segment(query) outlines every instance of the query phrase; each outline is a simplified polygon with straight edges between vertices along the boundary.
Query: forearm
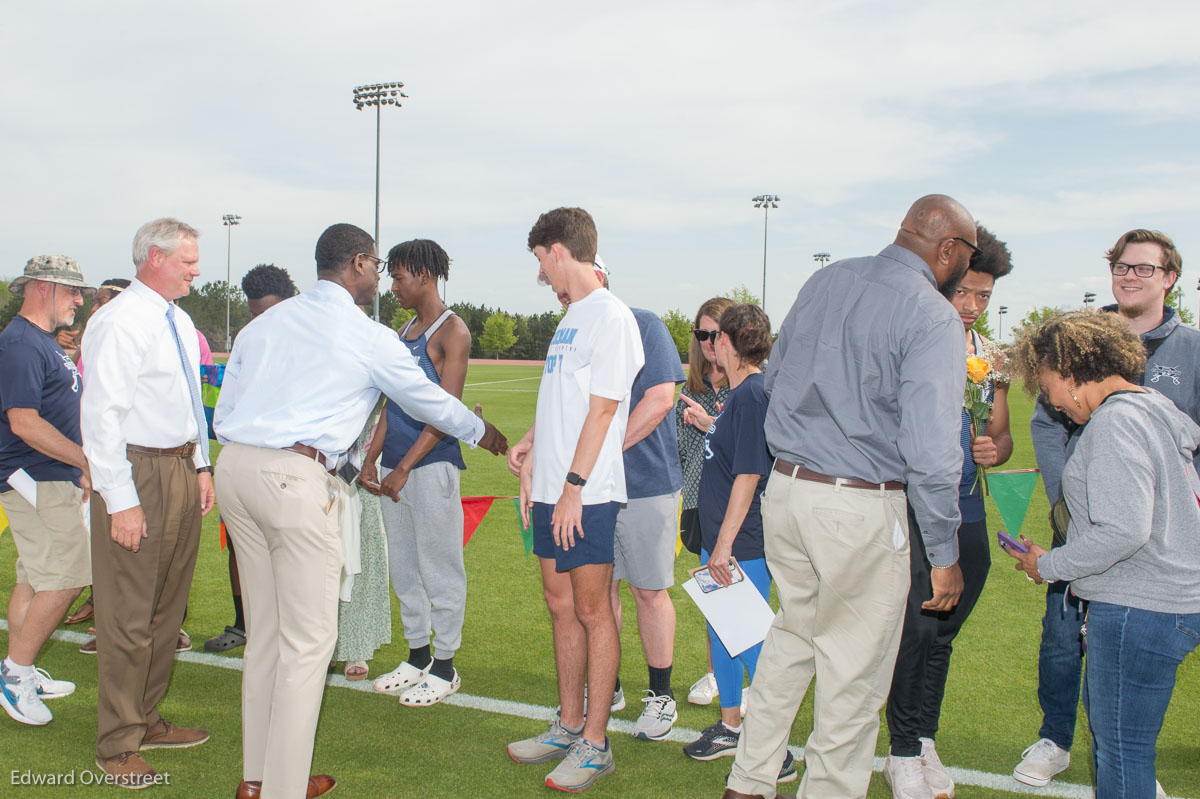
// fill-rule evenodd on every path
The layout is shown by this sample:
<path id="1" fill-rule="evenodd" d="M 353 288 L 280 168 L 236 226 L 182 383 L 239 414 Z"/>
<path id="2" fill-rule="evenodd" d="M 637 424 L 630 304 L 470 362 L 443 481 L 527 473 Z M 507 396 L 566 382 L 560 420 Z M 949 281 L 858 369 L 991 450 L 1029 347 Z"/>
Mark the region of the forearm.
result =
<path id="1" fill-rule="evenodd" d="M 717 539 L 717 546 L 726 545 L 732 545 L 744 522 L 752 503 L 754 495 L 761 475 L 751 474 L 741 474 L 735 476 L 729 499 Z"/>
<path id="2" fill-rule="evenodd" d="M 641 442 L 657 428 L 671 411 L 674 406 L 674 383 L 668 383 L 652 387 L 629 414 L 623 448 L 627 450 Z"/>
<path id="3" fill-rule="evenodd" d="M 13 408 L 7 413 L 14 434 L 35 450 L 60 462 L 85 470 L 87 469 L 87 462 L 81 447 L 66 437 L 36 412 L 31 409 L 21 409 Z"/>
<path id="4" fill-rule="evenodd" d="M 424 457 L 430 453 L 443 437 L 443 433 L 430 425 L 426 425 L 414 443 L 399 462 L 397 468 L 406 471 L 411 471 Z"/>
<path id="5" fill-rule="evenodd" d="M 589 476 L 603 446 L 609 426 L 615 414 L 618 404 L 615 400 L 598 403 L 594 396 L 591 405 L 582 427 L 569 470 L 585 478 Z"/>

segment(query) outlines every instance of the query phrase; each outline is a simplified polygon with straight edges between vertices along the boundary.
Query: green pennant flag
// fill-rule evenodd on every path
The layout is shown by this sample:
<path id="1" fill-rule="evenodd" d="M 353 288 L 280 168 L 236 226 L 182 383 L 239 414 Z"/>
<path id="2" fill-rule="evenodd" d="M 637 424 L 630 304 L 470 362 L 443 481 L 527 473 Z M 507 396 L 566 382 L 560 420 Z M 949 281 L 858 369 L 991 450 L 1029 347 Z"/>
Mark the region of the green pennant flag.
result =
<path id="1" fill-rule="evenodd" d="M 987 475 L 992 497 L 1000 513 L 1008 533 L 1014 537 L 1018 536 L 1029 506 L 1038 478 L 1039 471 L 1035 469 L 998 471 L 988 470 Z"/>
<path id="2" fill-rule="evenodd" d="M 519 498 L 513 498 L 514 506 L 517 513 L 517 518 L 524 544 L 525 550 L 527 556 L 531 553 L 533 545 L 533 535 L 531 526 L 527 527 L 523 524 L 521 517 L 520 504 Z"/>

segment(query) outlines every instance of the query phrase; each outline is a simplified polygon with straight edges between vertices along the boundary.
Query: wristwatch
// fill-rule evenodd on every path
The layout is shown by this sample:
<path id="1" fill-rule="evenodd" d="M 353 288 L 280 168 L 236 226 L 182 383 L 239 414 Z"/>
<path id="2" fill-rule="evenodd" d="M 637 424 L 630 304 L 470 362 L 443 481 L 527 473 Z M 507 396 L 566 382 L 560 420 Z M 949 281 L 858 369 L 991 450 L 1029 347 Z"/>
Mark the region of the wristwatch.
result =
<path id="1" fill-rule="evenodd" d="M 197 468 L 196 471 L 198 473 L 206 473 L 213 474 L 213 466 L 203 466 Z"/>
<path id="2" fill-rule="evenodd" d="M 582 487 L 586 485 L 587 480 L 574 472 L 569 472 L 566 477 L 566 482 L 570 484 Z"/>

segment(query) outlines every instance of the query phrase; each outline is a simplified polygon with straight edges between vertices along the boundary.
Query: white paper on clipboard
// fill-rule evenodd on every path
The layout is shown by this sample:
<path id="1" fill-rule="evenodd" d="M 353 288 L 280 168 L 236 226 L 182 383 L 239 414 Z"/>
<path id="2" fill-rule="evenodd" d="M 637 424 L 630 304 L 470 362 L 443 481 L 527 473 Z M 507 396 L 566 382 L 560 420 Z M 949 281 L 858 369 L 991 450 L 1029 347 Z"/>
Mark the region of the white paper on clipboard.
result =
<path id="1" fill-rule="evenodd" d="M 14 471 L 9 477 L 7 481 L 12 489 L 16 490 L 28 503 L 36 509 L 37 505 L 37 482 L 28 475 L 22 467 Z"/>
<path id="2" fill-rule="evenodd" d="M 683 588 L 696 604 L 731 656 L 736 656 L 764 640 L 774 618 L 774 613 L 767 602 L 748 578 L 705 594 L 694 577 L 683 583 Z"/>

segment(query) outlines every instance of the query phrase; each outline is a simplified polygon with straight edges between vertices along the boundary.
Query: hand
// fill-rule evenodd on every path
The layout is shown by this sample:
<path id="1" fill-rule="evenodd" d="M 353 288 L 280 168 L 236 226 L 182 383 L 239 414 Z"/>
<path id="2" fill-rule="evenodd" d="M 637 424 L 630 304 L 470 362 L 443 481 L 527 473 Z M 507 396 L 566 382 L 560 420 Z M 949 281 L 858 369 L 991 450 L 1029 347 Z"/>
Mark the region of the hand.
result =
<path id="1" fill-rule="evenodd" d="M 532 486 L 532 473 L 533 457 L 525 457 L 522 463 L 519 474 L 519 504 L 522 526 L 526 529 L 530 527 L 530 516 L 533 502 L 531 498 Z"/>
<path id="2" fill-rule="evenodd" d="M 693 426 L 702 432 L 707 432 L 712 423 L 713 418 L 707 412 L 704 407 L 692 399 L 681 393 L 678 398 L 683 401 L 687 406 L 684 411 L 684 422 Z"/>
<path id="3" fill-rule="evenodd" d="M 399 501 L 399 496 L 409 477 L 410 473 L 409 468 L 398 465 L 396 469 L 393 470 L 381 481 L 379 494 L 386 496 L 395 501 Z"/>
<path id="4" fill-rule="evenodd" d="M 212 474 L 209 472 L 199 472 L 197 476 L 200 498 L 200 506 L 202 515 L 206 515 L 213 509 L 215 502 L 215 493 Z"/>
<path id="5" fill-rule="evenodd" d="M 55 334 L 55 339 L 59 346 L 64 350 L 71 350 L 78 347 L 78 342 L 81 331 L 75 330 L 68 328 L 61 328 Z"/>
<path id="6" fill-rule="evenodd" d="M 532 431 L 526 433 L 516 444 L 510 447 L 507 455 L 508 467 L 511 473 L 515 476 L 520 477 L 523 462 L 528 454 L 532 449 L 533 439 L 530 434 Z"/>
<path id="7" fill-rule="evenodd" d="M 987 468 L 994 466 L 998 461 L 998 449 L 993 439 L 987 436 L 977 436 L 972 439 L 971 444 L 971 450 L 972 458 L 977 465 Z"/>
<path id="8" fill-rule="evenodd" d="M 1006 547 L 1002 548 L 1018 561 L 1015 565 L 1016 571 L 1023 571 L 1038 585 L 1045 583 L 1038 570 L 1037 561 L 1041 555 L 1046 554 L 1046 550 L 1031 541 L 1022 534 L 1019 540 L 1029 547 L 1029 551 L 1025 553 L 1016 552 Z"/>
<path id="9" fill-rule="evenodd" d="M 936 611 L 947 612 L 953 609 L 958 602 L 964 589 L 964 582 L 961 569 L 957 563 L 948 568 L 931 568 L 931 580 L 933 592 L 932 598 L 922 604 L 922 609 Z"/>
<path id="10" fill-rule="evenodd" d="M 381 496 L 380 485 L 377 468 L 374 463 L 365 463 L 362 468 L 357 479 L 361 487 L 368 492 L 377 496 Z"/>
<path id="11" fill-rule="evenodd" d="M 144 515 L 140 505 L 115 513 L 111 515 L 111 534 L 112 540 L 124 548 L 136 553 L 140 548 L 141 539 L 148 537 Z"/>
<path id="12" fill-rule="evenodd" d="M 508 443 L 506 437 L 491 423 L 483 419 L 481 405 L 476 402 L 475 409 L 475 413 L 484 423 L 485 427 L 485 431 L 478 443 L 479 446 L 496 455 L 505 454 L 508 449 Z"/>
<path id="13" fill-rule="evenodd" d="M 717 583 L 723 586 L 732 585 L 732 572 L 729 566 L 729 562 L 732 556 L 732 542 L 725 543 L 718 538 L 708 562 L 709 572 Z"/>
<path id="14" fill-rule="evenodd" d="M 90 472 L 90 468 L 85 464 L 80 479 L 80 486 L 82 490 L 82 502 L 87 502 L 90 497 L 92 489 L 92 485 Z"/>
<path id="15" fill-rule="evenodd" d="M 552 528 L 554 543 L 568 551 L 574 544 L 575 530 L 581 538 L 585 537 L 581 524 L 583 506 L 581 498 L 582 489 L 578 486 L 567 483 L 555 507 L 552 517 Z"/>

